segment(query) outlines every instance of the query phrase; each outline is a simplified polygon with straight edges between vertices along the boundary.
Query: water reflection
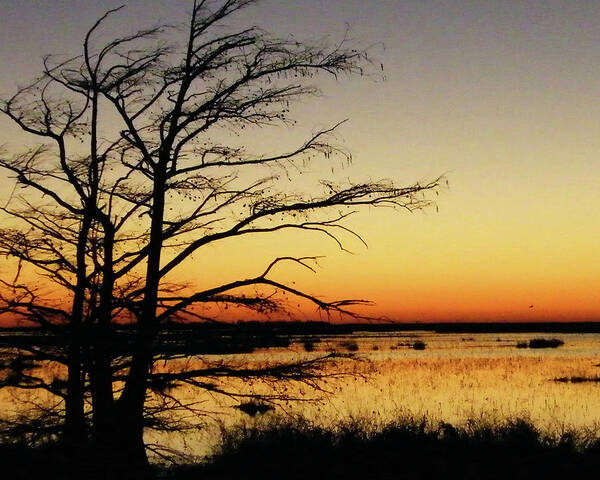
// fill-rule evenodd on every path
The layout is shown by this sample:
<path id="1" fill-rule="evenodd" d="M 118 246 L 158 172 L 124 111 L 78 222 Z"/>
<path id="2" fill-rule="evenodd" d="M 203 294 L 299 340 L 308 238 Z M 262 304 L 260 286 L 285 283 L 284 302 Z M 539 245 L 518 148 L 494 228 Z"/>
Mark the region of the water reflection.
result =
<path id="1" fill-rule="evenodd" d="M 201 369 L 219 362 L 255 367 L 314 358 L 333 351 L 348 355 L 325 364 L 323 372 L 327 377 L 318 383 L 319 391 L 306 384 L 267 382 L 257 379 L 210 378 L 216 387 L 242 393 L 271 395 L 276 400 L 264 407 L 244 406 L 241 400 L 184 385 L 154 386 L 149 405 L 161 414 L 176 416 L 182 425 L 202 427 L 183 429 L 179 432 L 147 432 L 146 441 L 155 444 L 166 444 L 198 457 L 209 454 L 221 428 L 243 421 L 260 422 L 272 415 L 303 416 L 325 427 L 347 418 L 365 418 L 374 423 L 383 423 L 399 415 L 417 417 L 426 416 L 434 420 L 459 424 L 469 418 L 502 418 L 518 416 L 529 418 L 542 429 L 552 432 L 572 428 L 597 428 L 600 424 L 600 384 L 554 382 L 555 378 L 599 376 L 600 334 L 556 334 L 565 344 L 559 348 L 543 349 L 515 348 L 518 343 L 549 334 L 463 334 L 359 332 L 351 335 L 296 336 L 276 347 L 259 348 L 251 352 L 189 356 L 156 364 L 156 372 L 175 372 L 184 369 Z M 5 415 L 16 415 L 31 407 L 57 401 L 51 394 L 35 391 L 25 393 L 5 388 L 0 391 L 0 408 Z M 35 373 L 50 381 L 65 374 L 54 363 L 47 362 Z M 414 349 L 415 342 L 423 342 L 424 349 Z"/>

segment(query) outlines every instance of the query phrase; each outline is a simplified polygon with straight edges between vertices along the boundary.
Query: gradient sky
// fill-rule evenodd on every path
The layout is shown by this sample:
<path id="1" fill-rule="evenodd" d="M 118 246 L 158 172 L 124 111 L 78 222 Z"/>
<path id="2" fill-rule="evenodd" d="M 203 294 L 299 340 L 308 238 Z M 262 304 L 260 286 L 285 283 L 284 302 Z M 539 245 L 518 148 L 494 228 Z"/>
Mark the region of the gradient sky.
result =
<path id="1" fill-rule="evenodd" d="M 307 289 L 329 298 L 368 298 L 378 303 L 369 313 L 406 321 L 461 320 L 600 320 L 600 1 L 538 1 L 266 0 L 239 19 L 282 35 L 292 33 L 299 39 L 326 36 L 338 40 L 349 23 L 352 37 L 372 49 L 373 55 L 385 65 L 386 82 L 358 79 L 322 82 L 325 97 L 297 106 L 300 125 L 321 127 L 349 117 L 341 133 L 355 160 L 351 167 L 338 173 L 342 179 L 391 178 L 406 184 L 446 174 L 451 186 L 437 198 L 438 208 L 412 214 L 377 209 L 365 211 L 351 223 L 368 241 L 368 250 L 352 242 L 353 256 L 340 252 L 327 242 L 292 236 L 249 242 L 246 251 L 280 250 L 282 254 L 326 254 L 318 274 L 282 272 Z M 39 68 L 38 59 L 45 53 L 75 53 L 86 30 L 105 10 L 120 5 L 123 1 L 2 0 L 0 23 L 0 94 L 9 94 L 18 82 L 35 75 Z M 112 23 L 117 30 L 164 21 L 183 21 L 188 1 L 136 0 Z M 199 255 L 195 261 L 209 266 L 216 279 L 256 273 L 264 259 L 258 252 L 249 262 L 225 244 Z M 0 119 L 0 142 L 17 147 L 22 138 L 4 119 Z M 263 149 L 273 150 L 279 134 L 266 134 Z M 198 274 L 190 267 L 180 274 L 193 281 Z M 300 133 L 287 132 L 291 140 Z"/>

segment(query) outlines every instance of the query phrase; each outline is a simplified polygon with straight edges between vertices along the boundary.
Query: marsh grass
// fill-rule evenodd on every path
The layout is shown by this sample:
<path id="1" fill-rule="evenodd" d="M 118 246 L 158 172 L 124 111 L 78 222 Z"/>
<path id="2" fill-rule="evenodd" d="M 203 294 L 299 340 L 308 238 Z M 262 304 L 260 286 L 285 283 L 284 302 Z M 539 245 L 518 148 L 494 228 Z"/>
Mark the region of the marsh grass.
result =
<path id="1" fill-rule="evenodd" d="M 595 478 L 600 467 L 600 444 L 597 431 L 565 431 L 558 435 L 545 434 L 526 419 L 509 419 L 501 421 L 480 418 L 457 425 L 432 421 L 423 417 L 403 417 L 377 425 L 367 419 L 351 419 L 325 427 L 300 417 L 294 418 L 274 415 L 229 426 L 222 426 L 218 443 L 213 455 L 204 462 L 167 468 L 155 466 L 143 479 L 171 478 L 175 480 L 212 479 L 278 480 L 282 478 L 291 480 L 322 479 L 422 479 L 503 479 L 520 480 L 564 478 Z M 4 472 L 10 472 L 10 478 L 19 479 L 42 478 L 51 480 L 69 478 L 85 479 L 116 478 L 113 471 L 110 477 L 103 476 L 105 472 L 95 467 L 88 452 L 83 451 L 78 464 L 65 456 L 60 444 L 51 443 L 32 448 L 19 442 L 0 445 L 0 454 Z"/>
<path id="2" fill-rule="evenodd" d="M 237 478 L 266 480 L 279 478 L 294 479 L 378 479 L 507 479 L 594 478 L 600 465 L 600 443 L 595 435 L 584 435 L 570 431 L 554 437 L 543 434 L 527 420 L 515 419 L 499 422 L 472 420 L 458 426 L 445 423 L 435 423 L 423 418 L 401 418 L 376 427 L 366 420 L 351 420 L 325 428 L 303 419 L 272 417 L 263 424 L 242 424 L 222 430 L 220 443 L 215 454 L 205 465 L 193 466 L 173 473 L 175 478 Z"/>
<path id="3" fill-rule="evenodd" d="M 302 417 L 323 428 L 350 418 L 367 418 L 372 424 L 380 426 L 392 421 L 400 415 L 413 418 L 427 417 L 430 421 L 461 425 L 471 418 L 483 418 L 498 421 L 508 418 L 527 418 L 546 435 L 559 435 L 565 431 L 596 431 L 600 425 L 600 392 L 597 383 L 555 382 L 554 378 L 597 377 L 600 358 L 597 347 L 600 337 L 567 337 L 563 349 L 513 349 L 516 342 L 544 336 L 525 334 L 503 336 L 499 343 L 497 335 L 477 336 L 474 342 L 461 342 L 461 335 L 424 335 L 408 337 L 355 339 L 360 347 L 356 357 L 341 357 L 324 368 L 323 373 L 333 375 L 320 385 L 328 392 L 320 399 L 318 393 L 303 385 L 264 385 L 259 382 L 242 382 L 234 385 L 231 379 L 224 386 L 248 393 L 287 395 L 304 399 L 316 397 L 317 401 L 283 402 L 265 416 L 270 417 L 277 413 Z M 239 360 L 249 365 L 274 359 L 278 361 L 322 355 L 332 349 L 340 350 L 340 343 L 351 338 L 322 338 L 315 352 L 306 353 L 301 343 L 294 343 L 292 349 L 260 351 Z M 168 444 L 200 460 L 213 452 L 219 428 L 209 422 L 197 434 L 167 439 Z M 219 404 L 214 397 L 198 397 L 198 393 L 181 389 L 176 393 L 182 401 L 203 401 L 207 411 L 219 412 L 226 427 L 230 427 L 249 418 L 247 414 L 235 407 L 240 401 L 225 399 Z M 426 351 L 416 351 L 409 347 L 418 339 L 427 343 Z M 157 444 L 164 441 L 152 435 L 147 437 Z M 401 348 L 395 348 L 399 341 L 407 343 Z M 266 417 L 258 414 L 252 421 Z M 342 371 L 348 374 L 338 376 Z"/>
<path id="4" fill-rule="evenodd" d="M 366 418 L 373 427 L 382 428 L 400 415 L 413 418 L 428 418 L 433 426 L 443 422 L 454 425 L 464 425 L 468 418 L 492 419 L 527 418 L 545 435 L 559 436 L 566 431 L 597 431 L 600 425 L 600 384 L 592 381 L 553 381 L 558 378 L 571 379 L 590 379 L 598 376 L 600 335 L 560 335 L 566 341 L 562 348 L 516 350 L 515 343 L 536 338 L 551 338 L 553 334 L 527 332 L 500 336 L 496 334 L 476 335 L 473 341 L 462 341 L 465 335 L 429 334 L 361 337 L 339 336 L 320 337 L 314 352 L 306 352 L 301 341 L 295 341 L 287 348 L 258 349 L 250 354 L 213 357 L 196 356 L 157 365 L 163 371 L 176 371 L 187 365 L 200 369 L 208 367 L 212 358 L 223 358 L 229 362 L 252 367 L 316 357 L 340 348 L 341 341 L 354 340 L 360 348 L 352 357 L 340 355 L 322 370 L 327 377 L 320 384 L 325 393 L 319 398 L 320 393 L 303 384 L 264 383 L 252 380 L 216 379 L 220 388 L 237 391 L 243 394 L 261 394 L 302 398 L 301 402 L 283 402 L 275 407 L 276 411 L 252 417 L 235 407 L 246 399 L 224 398 L 180 387 L 171 391 L 178 401 L 200 404 L 207 415 L 198 417 L 203 429 L 183 433 L 147 432 L 146 440 L 183 451 L 198 461 L 213 453 L 220 428 L 216 423 L 216 418 L 228 428 L 244 421 L 261 421 L 279 413 L 303 417 L 314 426 L 328 429 L 330 425 L 353 418 Z M 5 387 L 0 394 L 0 410 L 7 414 L 20 405 L 45 404 L 54 400 L 41 392 L 17 392 Z M 47 368 L 37 373 L 50 381 L 61 372 L 55 368 Z M 416 351 L 409 347 L 418 339 L 427 343 L 426 351 Z M 303 335 L 299 339 L 314 338 Z"/>

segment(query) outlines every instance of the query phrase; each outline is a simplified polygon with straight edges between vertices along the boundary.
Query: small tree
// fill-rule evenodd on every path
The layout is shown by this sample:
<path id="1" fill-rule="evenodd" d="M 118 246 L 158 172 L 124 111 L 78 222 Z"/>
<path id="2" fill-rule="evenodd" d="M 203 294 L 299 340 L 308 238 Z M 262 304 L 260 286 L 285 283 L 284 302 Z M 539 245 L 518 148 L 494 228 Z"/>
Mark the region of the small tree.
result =
<path id="1" fill-rule="evenodd" d="M 319 93 L 310 81 L 317 75 L 361 75 L 369 62 L 365 51 L 351 48 L 346 40 L 335 46 L 275 38 L 255 27 L 224 33 L 221 22 L 256 2 L 251 0 L 194 1 L 182 47 L 169 40 L 182 32 L 163 25 L 101 43 L 95 38 L 106 20 L 120 9 L 108 11 L 86 34 L 81 56 L 59 62 L 46 56 L 42 76 L 1 103 L 0 110 L 25 131 L 45 143 L 12 155 L 1 155 L 0 165 L 10 173 L 18 188 L 3 211 L 12 221 L 0 231 L 0 253 L 16 260 L 16 276 L 2 280 L 3 311 L 65 336 L 67 347 L 59 353 L 28 346 L 29 358 L 61 362 L 67 366 L 66 379 L 52 383 L 27 375 L 5 381 L 5 385 L 45 389 L 64 399 L 64 437 L 73 445 L 87 440 L 89 423 L 99 456 L 137 466 L 147 463 L 143 435 L 149 385 L 179 381 L 204 389 L 221 390 L 201 379 L 207 376 L 311 379 L 318 375 L 316 368 L 323 357 L 310 362 L 240 370 L 226 366 L 165 374 L 152 369 L 160 352 L 156 346 L 157 332 L 176 317 L 199 322 L 208 320 L 193 309 L 198 304 L 233 305 L 270 313 L 286 306 L 273 290 L 304 298 L 326 313 L 359 316 L 350 308 L 363 300 L 328 301 L 275 279 L 272 268 L 285 261 L 311 270 L 316 257 L 278 256 L 255 276 L 195 291 L 170 281 L 169 276 L 201 249 L 222 240 L 292 230 L 312 232 L 334 240 L 343 249 L 343 235 L 358 235 L 343 223 L 355 209 L 365 206 L 391 206 L 415 211 L 429 204 L 422 194 L 438 187 L 438 181 L 400 188 L 390 181 L 343 184 L 324 180 L 316 190 L 300 192 L 295 182 L 281 182 L 306 168 L 308 162 L 330 161 L 333 156 L 349 161 L 350 155 L 331 141 L 340 124 L 317 131 L 294 149 L 274 155 L 256 155 L 227 139 L 241 130 L 293 125 L 289 109 L 293 101 Z M 55 285 L 61 302 L 36 290 L 19 275 L 26 264 Z M 116 347 L 114 324 L 130 323 L 134 336 L 125 349 Z M 91 399 L 91 419 L 84 405 L 86 395 Z M 18 371 L 10 361 L 4 367 Z"/>

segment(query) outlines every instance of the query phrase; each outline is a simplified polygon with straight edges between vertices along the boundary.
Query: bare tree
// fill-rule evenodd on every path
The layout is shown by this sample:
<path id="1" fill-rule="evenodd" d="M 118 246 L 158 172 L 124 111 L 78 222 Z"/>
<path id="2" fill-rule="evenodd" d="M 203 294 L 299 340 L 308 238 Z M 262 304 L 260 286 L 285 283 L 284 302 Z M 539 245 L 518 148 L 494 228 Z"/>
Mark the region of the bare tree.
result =
<path id="1" fill-rule="evenodd" d="M 364 300 L 329 301 L 276 279 L 273 267 L 286 261 L 311 270 L 317 257 L 278 256 L 257 275 L 195 291 L 172 282 L 172 275 L 198 250 L 226 239 L 296 230 L 324 236 L 343 249 L 346 236 L 360 237 L 344 222 L 355 210 L 365 206 L 385 206 L 412 211 L 430 204 L 423 194 L 438 188 L 438 180 L 400 188 L 390 181 L 342 184 L 327 180 L 311 191 L 300 191 L 292 179 L 311 162 L 331 162 L 333 158 L 351 161 L 350 155 L 332 141 L 340 123 L 315 132 L 295 148 L 274 155 L 256 154 L 228 139 L 244 129 L 293 126 L 289 108 L 294 101 L 319 94 L 311 79 L 319 75 L 362 75 L 369 62 L 366 51 L 352 48 L 346 39 L 335 45 L 275 38 L 256 27 L 224 32 L 222 22 L 253 4 L 255 0 L 194 1 L 186 32 L 161 25 L 101 43 L 97 34 L 116 9 L 106 13 L 87 31 L 81 55 L 62 62 L 46 56 L 42 76 L 1 103 L 0 110 L 22 129 L 44 143 L 19 153 L 0 156 L 0 166 L 11 173 L 17 187 L 3 211 L 11 223 L 0 231 L 0 253 L 15 260 L 16 276 L 2 280 L 2 310 L 64 336 L 69 348 L 54 354 L 30 346 L 31 359 L 63 362 L 67 367 L 66 381 L 53 385 L 32 377 L 13 385 L 44 388 L 65 399 L 65 436 L 73 445 L 86 439 L 89 421 L 97 450 L 115 461 L 119 455 L 133 466 L 148 462 L 142 434 L 148 419 L 146 400 L 151 385 L 177 381 L 227 394 L 202 378 L 237 376 L 241 378 L 317 379 L 320 360 L 257 369 L 218 367 L 164 374 L 152 370 L 157 357 L 157 332 L 176 317 L 191 322 L 208 321 L 193 308 L 200 304 L 233 305 L 269 313 L 286 307 L 284 300 L 272 292 L 284 292 L 313 303 L 320 311 L 354 317 L 361 316 L 351 308 Z M 61 302 L 37 292 L 20 274 L 25 265 L 54 284 Z M 115 352 L 114 322 L 128 323 L 133 333 L 125 351 Z M 87 394 L 91 400 L 91 420 L 84 404 Z M 184 37 L 181 47 L 170 39 Z"/>

